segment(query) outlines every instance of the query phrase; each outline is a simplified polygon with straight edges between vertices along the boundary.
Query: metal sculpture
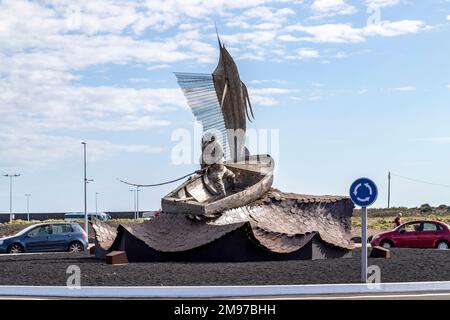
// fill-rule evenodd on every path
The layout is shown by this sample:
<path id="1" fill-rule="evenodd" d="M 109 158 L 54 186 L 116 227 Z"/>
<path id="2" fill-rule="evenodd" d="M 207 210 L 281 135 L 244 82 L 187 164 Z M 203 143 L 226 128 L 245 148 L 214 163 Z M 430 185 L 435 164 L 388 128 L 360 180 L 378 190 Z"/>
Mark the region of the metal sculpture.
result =
<path id="1" fill-rule="evenodd" d="M 224 149 L 226 159 L 231 159 L 237 161 L 243 160 L 248 153 L 245 147 L 245 142 L 246 120 L 254 119 L 254 115 L 249 96 L 247 87 L 240 79 L 237 67 L 233 59 L 225 47 L 221 42 L 218 35 L 220 55 L 219 62 L 216 68 L 212 74 L 180 73 L 175 73 L 179 84 L 182 89 L 195 116 L 198 121 L 202 122 L 204 132 L 213 131 L 218 133 L 218 138 Z"/>

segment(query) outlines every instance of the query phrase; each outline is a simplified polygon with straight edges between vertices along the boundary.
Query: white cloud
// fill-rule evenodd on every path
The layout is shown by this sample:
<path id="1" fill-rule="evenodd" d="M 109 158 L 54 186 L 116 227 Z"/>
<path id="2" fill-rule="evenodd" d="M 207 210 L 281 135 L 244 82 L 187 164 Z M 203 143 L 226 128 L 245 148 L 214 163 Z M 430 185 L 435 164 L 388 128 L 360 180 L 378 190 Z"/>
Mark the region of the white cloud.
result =
<path id="1" fill-rule="evenodd" d="M 405 34 L 416 33 L 424 27 L 424 23 L 422 21 L 412 20 L 404 20 L 400 21 L 391 22 L 385 21 L 379 24 L 374 24 L 366 26 L 363 30 L 363 34 L 366 36 L 386 36 L 388 37 L 401 35 Z"/>
<path id="2" fill-rule="evenodd" d="M 254 79 L 256 80 L 252 80 L 248 81 L 248 83 L 255 84 L 271 83 L 286 84 L 287 82 L 286 80 L 274 79 L 266 79 L 260 80 Z"/>
<path id="3" fill-rule="evenodd" d="M 212 42 L 213 32 L 212 15 L 219 15 L 229 24 L 233 23 L 249 32 L 221 36 L 232 54 L 237 53 L 239 59 L 264 59 L 289 56 L 289 52 L 282 41 L 340 42 L 361 42 L 368 36 L 382 36 L 413 32 L 414 25 L 399 24 L 364 31 L 346 25 L 327 25 L 312 27 L 300 27 L 301 35 L 291 34 L 280 35 L 286 24 L 296 14 L 292 8 L 283 8 L 285 0 L 151 0 L 131 1 L 125 0 L 69 1 L 43 0 L 39 1 L 3 0 L 0 4 L 0 120 L 1 131 L 0 144 L 2 161 L 40 162 L 70 155 L 74 144 L 79 144 L 78 136 L 88 132 L 94 136 L 103 132 L 145 130 L 169 126 L 170 122 L 166 113 L 186 107 L 185 99 L 174 83 L 172 88 L 132 88 L 123 86 L 137 84 L 141 87 L 147 82 L 153 82 L 154 70 L 170 67 L 173 63 L 182 62 L 187 65 L 194 63 L 214 63 L 218 60 L 216 44 Z M 252 101 L 257 105 L 277 105 L 279 97 L 291 91 L 281 88 L 253 88 Z M 323 1 L 315 1 L 314 9 L 316 14 L 329 15 L 349 13 L 354 8 L 343 1 Z M 99 143 L 109 150 L 99 154 L 129 151 L 155 152 L 151 146 L 128 146 L 98 139 Z M 123 80 L 108 70 L 126 67 L 148 70 L 146 74 L 125 74 Z M 321 55 L 315 49 L 301 48 L 296 54 L 298 59 L 316 58 Z M 27 145 L 27 137 L 34 137 Z M 88 79 L 93 73 L 96 80 Z M 171 27 L 173 32 L 165 32 Z"/>
<path id="4" fill-rule="evenodd" d="M 400 0 L 366 0 L 366 5 L 369 7 L 377 7 L 381 8 L 394 6 L 399 4 L 400 2 Z"/>
<path id="5" fill-rule="evenodd" d="M 293 92 L 297 92 L 297 90 L 284 88 L 270 87 L 264 88 L 249 88 L 249 92 L 251 99 L 252 104 L 256 106 L 274 106 L 279 105 L 279 96 L 284 96 Z"/>
<path id="6" fill-rule="evenodd" d="M 316 50 L 307 48 L 302 48 L 298 50 L 295 55 L 286 56 L 287 59 L 298 59 L 303 60 L 315 58 L 319 58 L 320 57 L 320 53 Z"/>
<path id="7" fill-rule="evenodd" d="M 446 85 L 447 86 L 445 87 L 450 89 L 450 84 Z"/>
<path id="8" fill-rule="evenodd" d="M 335 54 L 335 58 L 340 59 L 342 59 L 348 57 L 348 54 L 345 52 L 340 51 Z"/>
<path id="9" fill-rule="evenodd" d="M 244 4 L 234 0 L 228 1 L 144 1 L 102 0 L 94 1 L 38 1 L 5 0 L 0 3 L 0 119 L 2 130 L 0 145 L 2 161 L 35 163 L 70 156 L 68 144 L 79 144 L 79 139 L 73 136 L 86 132 L 146 130 L 170 125 L 164 113 L 186 107 L 185 100 L 179 88 L 144 88 L 136 89 L 112 85 L 83 85 L 76 82 L 85 80 L 83 72 L 86 68 L 113 65 L 140 64 L 143 69 L 154 70 L 168 67 L 171 63 L 181 61 L 194 61 L 201 63 L 216 61 L 217 48 L 203 40 L 210 31 L 204 23 L 198 24 L 195 32 L 188 25 L 180 26 L 177 34 L 169 36 L 158 36 L 154 31 L 150 37 L 140 37 L 144 30 L 149 29 L 160 31 L 179 24 L 185 18 L 200 17 L 232 8 L 248 8 L 265 2 L 261 0 L 250 0 Z M 101 145 L 97 150 L 109 150 L 98 154 L 132 151 L 151 152 L 157 150 L 149 146 L 120 145 L 109 141 L 98 140 Z M 130 83 L 142 82 L 143 77 L 130 77 Z"/>
<path id="10" fill-rule="evenodd" d="M 22 127 L 13 130 L 9 129 L 0 131 L 0 167 L 37 166 L 45 165 L 55 161 L 79 157 L 81 149 L 81 140 L 70 136 L 62 136 L 39 133 L 26 127 Z M 106 140 L 87 140 L 89 151 L 89 159 L 94 161 L 112 156 L 118 153 L 138 152 L 141 153 L 150 153 L 163 152 L 162 148 L 143 145 L 113 143 Z"/>
<path id="11" fill-rule="evenodd" d="M 293 90 L 292 89 L 280 88 L 271 87 L 267 88 L 249 88 L 249 94 L 264 95 L 283 94 L 293 92 Z"/>
<path id="12" fill-rule="evenodd" d="M 364 37 L 362 33 L 361 29 L 355 28 L 348 24 L 325 24 L 321 25 L 311 26 L 295 25 L 287 26 L 286 31 L 291 32 L 300 32 L 304 34 L 303 36 L 293 37 L 296 41 L 305 41 L 323 43 L 337 43 L 360 42 L 364 41 Z"/>
<path id="13" fill-rule="evenodd" d="M 356 43 L 365 41 L 366 37 L 379 36 L 386 37 L 397 36 L 407 34 L 416 33 L 425 27 L 423 21 L 413 20 L 402 20 L 393 22 L 385 21 L 377 25 L 368 25 L 362 28 L 356 28 L 349 24 L 326 24 L 313 26 L 295 25 L 290 25 L 284 29 L 288 32 L 298 32 L 303 34 L 301 36 L 285 35 L 278 37 L 279 40 L 286 41 L 303 41 L 321 43 Z"/>
<path id="14" fill-rule="evenodd" d="M 356 8 L 348 4 L 343 0 L 314 0 L 311 6 L 311 8 L 318 17 L 327 16 L 342 15 L 346 15 L 356 13 Z"/>
<path id="15" fill-rule="evenodd" d="M 428 142 L 434 143 L 437 144 L 450 144 L 450 137 L 433 137 L 431 138 L 427 138 L 417 139 L 417 141 Z"/>
<path id="16" fill-rule="evenodd" d="M 404 92 L 415 91 L 416 89 L 416 87 L 412 86 L 401 86 L 403 87 L 388 88 L 388 91 L 397 91 Z"/>
<path id="17" fill-rule="evenodd" d="M 261 6 L 259 7 L 255 7 L 248 10 L 243 13 L 244 17 L 261 19 L 260 20 L 273 23 L 280 23 L 286 20 L 288 16 L 296 15 L 295 11 L 289 8 L 275 9 L 269 7 Z"/>
<path id="18" fill-rule="evenodd" d="M 233 45 L 234 44 L 243 43 L 241 42 L 250 43 L 256 45 L 268 44 L 269 43 L 274 42 L 277 34 L 277 32 L 273 30 L 269 31 L 265 30 L 263 31 L 256 31 L 252 32 L 238 33 L 230 35 L 222 35 L 221 37 L 223 41 Z"/>
<path id="19" fill-rule="evenodd" d="M 251 99 L 252 105 L 261 106 L 275 106 L 279 104 L 279 102 L 275 99 L 271 97 L 256 95 L 252 95 Z"/>

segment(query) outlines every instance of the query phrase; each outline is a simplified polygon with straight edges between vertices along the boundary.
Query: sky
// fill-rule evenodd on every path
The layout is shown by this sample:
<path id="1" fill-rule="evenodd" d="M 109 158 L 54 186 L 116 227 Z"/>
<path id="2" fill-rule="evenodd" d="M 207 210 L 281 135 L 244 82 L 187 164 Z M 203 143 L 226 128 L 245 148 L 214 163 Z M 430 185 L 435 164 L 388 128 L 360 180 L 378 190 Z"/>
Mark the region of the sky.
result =
<path id="1" fill-rule="evenodd" d="M 148 184 L 171 180 L 197 169 L 198 127 L 172 72 L 212 73 L 218 62 L 219 53 L 214 26 L 216 22 L 221 39 L 237 63 L 241 78 L 248 87 L 256 119 L 249 126 L 261 141 L 272 141 L 267 147 L 249 148 L 252 153 L 272 152 L 276 161 L 275 187 L 283 191 L 311 194 L 347 195 L 350 184 L 360 176 L 369 177 L 377 183 L 380 194 L 374 207 L 387 206 L 387 172 L 392 171 L 391 205 L 413 207 L 424 203 L 450 205 L 450 105 L 450 0 L 296 0 L 216 0 L 136 0 L 25 1 L 19 0 L 0 0 L 0 174 L 22 174 L 13 181 L 13 207 L 15 212 L 26 212 L 26 194 L 31 193 L 30 208 L 32 212 L 83 211 L 83 140 L 87 143 L 88 178 L 95 179 L 88 186 L 88 210 L 95 211 L 95 193 L 98 192 L 98 209 L 102 211 L 133 210 L 133 195 L 129 187 L 118 182 L 117 178 Z M 160 198 L 176 187 L 177 183 L 156 188 L 147 188 L 140 191 L 140 210 L 154 210 L 160 208 Z M 179 164 L 173 158 L 180 131 L 190 133 L 189 140 L 183 140 L 194 149 L 187 163 Z M 9 179 L 0 176 L 0 212 L 9 212 Z M 446 186 L 418 183 L 401 177 L 412 178 Z"/>

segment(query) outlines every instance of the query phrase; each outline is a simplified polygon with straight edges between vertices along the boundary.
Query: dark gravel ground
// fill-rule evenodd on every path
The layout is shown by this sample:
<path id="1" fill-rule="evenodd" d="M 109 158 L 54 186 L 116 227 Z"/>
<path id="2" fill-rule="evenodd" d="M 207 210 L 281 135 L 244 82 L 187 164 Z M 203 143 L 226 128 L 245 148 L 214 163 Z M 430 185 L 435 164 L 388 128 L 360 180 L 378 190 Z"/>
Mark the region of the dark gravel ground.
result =
<path id="1" fill-rule="evenodd" d="M 81 286 L 154 286 L 193 285 L 250 285 L 295 284 L 344 283 L 355 283 L 359 281 L 359 268 L 360 250 L 354 250 L 352 258 L 308 261 L 253 262 L 243 263 L 139 263 L 115 266 L 107 265 L 103 262 L 86 253 L 77 254 L 63 253 L 39 255 L 0 256 L 0 285 L 48 285 L 65 286 L 67 277 L 66 270 L 69 265 L 79 265 L 82 275 Z M 412 249 L 392 249 L 393 258 L 389 260 L 383 259 L 369 259 L 369 265 L 376 264 L 381 268 L 382 273 L 381 277 L 383 282 L 430 281 L 450 281 L 450 250 L 445 251 Z"/>

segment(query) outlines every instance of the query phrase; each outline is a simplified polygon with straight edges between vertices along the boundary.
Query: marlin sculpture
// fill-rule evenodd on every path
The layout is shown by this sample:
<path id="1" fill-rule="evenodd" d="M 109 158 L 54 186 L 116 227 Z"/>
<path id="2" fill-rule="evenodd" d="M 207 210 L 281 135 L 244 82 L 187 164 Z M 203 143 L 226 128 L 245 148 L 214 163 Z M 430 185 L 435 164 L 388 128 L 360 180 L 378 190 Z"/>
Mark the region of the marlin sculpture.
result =
<path id="1" fill-rule="evenodd" d="M 245 145 L 246 120 L 251 121 L 254 116 L 247 88 L 244 83 L 240 80 L 238 69 L 233 59 L 217 35 L 220 53 L 219 63 L 212 74 L 175 73 L 179 84 L 182 89 L 195 116 L 198 121 L 202 122 L 204 132 L 213 130 L 220 133 L 219 139 L 224 149 L 226 158 L 236 161 L 244 159 L 249 153 Z"/>

